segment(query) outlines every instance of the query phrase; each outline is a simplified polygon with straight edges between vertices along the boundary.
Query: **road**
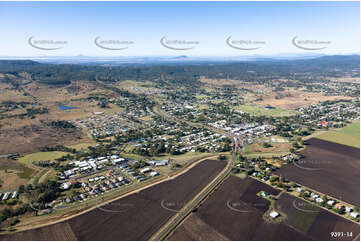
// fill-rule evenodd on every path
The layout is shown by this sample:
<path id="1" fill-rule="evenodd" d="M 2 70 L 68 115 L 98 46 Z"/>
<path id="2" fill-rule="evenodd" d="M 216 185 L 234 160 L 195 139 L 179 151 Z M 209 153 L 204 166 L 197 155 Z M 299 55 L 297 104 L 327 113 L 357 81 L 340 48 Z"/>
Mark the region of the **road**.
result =
<path id="1" fill-rule="evenodd" d="M 157 241 L 164 240 L 169 234 L 187 215 L 191 213 L 194 208 L 199 205 L 202 200 L 211 192 L 215 189 L 220 182 L 221 182 L 230 174 L 232 167 L 236 160 L 237 156 L 237 148 L 243 145 L 243 140 L 239 137 L 237 137 L 230 133 L 228 133 L 223 130 L 212 128 L 207 126 L 207 128 L 213 131 L 220 133 L 225 134 L 231 138 L 233 143 L 233 152 L 232 159 L 217 177 L 209 184 L 192 200 L 186 205 L 178 212 L 156 233 L 149 240 Z M 177 118 L 169 115 L 161 109 L 159 104 L 154 110 L 157 114 L 166 118 L 178 122 L 182 121 Z M 197 127 L 205 127 L 205 125 L 195 124 L 191 122 L 187 121 L 189 125 Z"/>
<path id="2" fill-rule="evenodd" d="M 157 233 L 152 236 L 150 240 L 158 241 L 163 240 L 167 237 L 172 230 L 184 219 L 185 219 L 188 214 L 190 214 L 195 207 L 212 191 L 216 188 L 218 184 L 224 180 L 230 173 L 233 165 L 236 159 L 237 148 L 234 144 L 233 149 L 233 153 L 231 162 L 229 162 L 224 170 L 204 189 L 178 213 L 168 221 L 168 223 L 163 226 Z"/>

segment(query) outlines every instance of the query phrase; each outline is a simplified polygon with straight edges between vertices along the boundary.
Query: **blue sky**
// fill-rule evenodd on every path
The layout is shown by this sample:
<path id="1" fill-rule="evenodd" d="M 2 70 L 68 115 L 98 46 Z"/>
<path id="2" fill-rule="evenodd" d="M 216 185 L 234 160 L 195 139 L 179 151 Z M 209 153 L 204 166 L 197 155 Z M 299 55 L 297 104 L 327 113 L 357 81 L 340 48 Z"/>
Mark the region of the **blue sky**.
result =
<path id="1" fill-rule="evenodd" d="M 332 54 L 360 53 L 360 7 L 359 2 L 50 2 L 0 2 L 0 24 L 1 28 L 0 49 L 0 56 L 41 56 L 45 55 L 64 56 L 72 56 L 81 54 L 89 56 L 143 56 L 166 55 L 211 56 L 227 56 L 265 54 L 296 53 L 305 53 L 306 51 L 295 47 L 291 42 L 292 38 L 296 36 L 301 40 L 307 40 L 328 41 L 327 48 L 319 51 L 314 50 L 309 52 Z M 125 50 L 106 50 L 98 47 L 94 44 L 94 40 L 98 35 L 103 40 L 133 41 L 135 43 Z M 167 49 L 160 44 L 160 39 L 164 36 L 170 40 L 182 40 L 199 42 L 193 49 L 184 51 Z M 31 47 L 28 43 L 28 39 L 32 36 L 37 40 L 67 41 L 61 50 L 41 50 Z M 255 50 L 240 50 L 232 48 L 226 44 L 225 39 L 230 36 L 235 40 L 263 41 L 262 48 Z"/>

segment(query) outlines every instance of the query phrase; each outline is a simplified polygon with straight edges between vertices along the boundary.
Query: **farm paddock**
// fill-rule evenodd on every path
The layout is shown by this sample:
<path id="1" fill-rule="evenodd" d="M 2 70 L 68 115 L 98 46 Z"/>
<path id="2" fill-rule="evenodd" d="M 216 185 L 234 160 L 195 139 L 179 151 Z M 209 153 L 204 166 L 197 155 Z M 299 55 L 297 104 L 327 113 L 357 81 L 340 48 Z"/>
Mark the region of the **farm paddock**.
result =
<path id="1" fill-rule="evenodd" d="M 270 205 L 269 201 L 256 195 L 260 191 L 265 191 L 276 196 L 280 191 L 273 188 L 265 184 L 249 178 L 243 180 L 231 175 L 221 185 L 190 217 L 181 224 L 179 228 L 174 231 L 168 240 L 187 240 L 199 237 L 205 238 L 209 232 L 209 228 L 213 228 L 212 235 L 218 235 L 218 238 L 227 238 L 227 240 L 307 240 L 307 237 L 295 230 L 282 223 L 276 224 L 266 223 L 263 219 L 263 215 L 268 209 Z M 199 226 L 199 230 L 189 229 L 188 223 L 194 223 L 199 219 L 207 226 Z"/>
<path id="2" fill-rule="evenodd" d="M 74 235 L 77 240 L 147 240 L 183 206 L 187 202 L 191 199 L 219 173 L 226 165 L 226 161 L 210 160 L 205 160 L 176 178 L 159 184 L 110 203 L 102 207 L 55 225 L 51 225 L 43 228 L 20 232 L 8 235 L 0 235 L 0 240 L 58 240 L 52 233 L 48 233 L 47 237 L 42 236 L 43 231 L 51 230 L 55 226 L 62 228 L 69 225 Z M 64 237 L 59 240 L 68 240 Z"/>
<path id="3" fill-rule="evenodd" d="M 280 194 L 280 198 L 274 203 L 274 208 L 282 212 L 285 219 L 279 223 L 270 223 L 265 221 L 262 217 L 265 211 L 263 208 L 267 210 L 270 205 L 268 200 L 261 198 L 256 195 L 259 191 L 266 191 L 271 194 L 276 195 L 280 192 L 265 184 L 249 178 L 243 180 L 231 175 L 215 192 L 173 232 L 168 239 L 172 241 L 178 240 L 186 240 L 186 241 L 203 239 L 214 240 L 268 240 L 279 241 L 288 240 L 292 241 L 317 240 L 331 240 L 329 229 L 337 231 L 353 231 L 354 239 L 359 233 L 359 226 L 355 224 L 326 211 L 321 211 L 318 207 L 317 213 L 313 213 L 304 225 L 305 229 L 296 223 L 299 220 L 304 220 L 306 216 L 292 206 L 292 202 L 297 198 L 284 193 Z M 323 219 L 329 220 L 333 224 L 326 229 L 322 226 L 326 223 Z M 341 240 L 346 238 L 333 238 L 337 240 Z"/>
<path id="4" fill-rule="evenodd" d="M 310 203 L 285 193 L 283 193 L 277 201 L 275 207 L 287 214 L 287 218 L 285 222 L 305 234 L 312 240 L 354 240 L 360 232 L 360 226 L 357 224 L 318 207 Z M 342 232 L 345 234 L 339 237 L 332 237 L 330 232 Z M 351 232 L 352 232 L 352 236 L 344 235 Z"/>
<path id="5" fill-rule="evenodd" d="M 346 202 L 359 206 L 360 202 L 360 151 L 356 148 L 314 138 L 306 141 L 307 145 L 306 149 L 301 152 L 305 157 L 296 162 L 296 164 L 291 163 L 284 166 L 277 170 L 275 173 L 290 180 L 311 188 Z"/>

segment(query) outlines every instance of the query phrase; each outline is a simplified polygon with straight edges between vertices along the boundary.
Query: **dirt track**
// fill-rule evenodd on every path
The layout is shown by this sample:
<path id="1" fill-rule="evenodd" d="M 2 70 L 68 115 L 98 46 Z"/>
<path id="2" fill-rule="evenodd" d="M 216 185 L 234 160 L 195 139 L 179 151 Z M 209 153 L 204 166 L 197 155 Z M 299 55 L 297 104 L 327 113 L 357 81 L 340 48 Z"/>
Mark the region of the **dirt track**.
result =
<path id="1" fill-rule="evenodd" d="M 301 153 L 306 156 L 295 164 L 289 164 L 276 171 L 276 173 L 293 181 L 334 197 L 349 203 L 359 206 L 360 200 L 360 150 L 356 148 L 330 142 L 314 138 L 307 141 L 308 144 L 306 149 L 301 152 Z"/>

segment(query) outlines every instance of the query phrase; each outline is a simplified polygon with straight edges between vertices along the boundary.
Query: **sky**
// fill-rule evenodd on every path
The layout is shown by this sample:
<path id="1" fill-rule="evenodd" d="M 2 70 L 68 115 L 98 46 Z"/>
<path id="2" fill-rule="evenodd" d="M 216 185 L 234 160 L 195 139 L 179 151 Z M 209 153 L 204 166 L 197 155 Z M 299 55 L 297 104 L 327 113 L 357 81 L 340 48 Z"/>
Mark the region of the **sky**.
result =
<path id="1" fill-rule="evenodd" d="M 94 56 L 229 56 L 257 55 L 273 55 L 291 53 L 310 53 L 341 54 L 360 53 L 360 2 L 354 2 L 0 2 L 0 24 L 1 28 L 0 49 L 0 56 L 75 56 L 79 55 Z M 291 42 L 294 38 L 298 47 Z M 97 42 L 101 47 L 94 43 L 98 36 Z M 110 41 L 119 41 L 111 45 Z M 119 50 L 113 48 L 127 48 Z"/>

